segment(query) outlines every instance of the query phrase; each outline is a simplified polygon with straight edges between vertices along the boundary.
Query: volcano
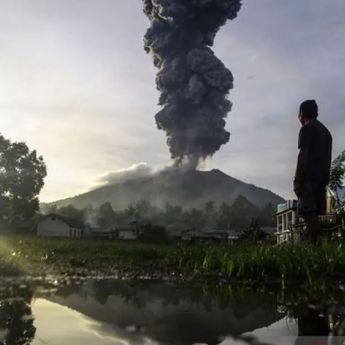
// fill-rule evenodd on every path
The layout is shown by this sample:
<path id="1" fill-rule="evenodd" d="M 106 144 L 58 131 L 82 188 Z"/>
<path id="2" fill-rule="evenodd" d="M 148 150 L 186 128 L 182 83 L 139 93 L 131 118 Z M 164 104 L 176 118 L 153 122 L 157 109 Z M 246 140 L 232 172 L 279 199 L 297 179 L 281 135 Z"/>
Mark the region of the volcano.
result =
<path id="1" fill-rule="evenodd" d="M 199 207 L 203 206 L 208 201 L 213 201 L 218 204 L 225 202 L 231 205 L 239 195 L 243 196 L 256 206 L 261 207 L 270 203 L 274 206 L 285 201 L 282 197 L 268 190 L 249 184 L 243 182 L 215 169 L 210 171 L 202 171 L 192 170 L 184 172 L 177 170 L 167 170 L 145 177 L 135 178 L 109 185 L 104 186 L 74 197 L 61 200 L 51 203 L 59 207 L 66 206 L 70 204 L 78 208 L 84 208 L 90 205 L 94 206 L 98 206 L 106 202 L 110 202 L 115 210 L 125 209 L 129 204 L 134 204 L 141 200 L 145 200 L 156 206 L 161 207 L 168 203 L 172 205 L 180 205 L 186 208 Z"/>

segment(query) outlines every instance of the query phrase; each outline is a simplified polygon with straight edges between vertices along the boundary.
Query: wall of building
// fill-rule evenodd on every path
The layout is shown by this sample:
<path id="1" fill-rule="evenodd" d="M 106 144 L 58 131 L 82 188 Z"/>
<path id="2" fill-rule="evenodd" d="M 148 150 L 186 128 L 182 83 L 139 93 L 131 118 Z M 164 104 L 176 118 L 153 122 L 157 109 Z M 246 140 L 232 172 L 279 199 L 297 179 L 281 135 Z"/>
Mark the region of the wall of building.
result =
<path id="1" fill-rule="evenodd" d="M 294 226 L 298 220 L 298 215 L 296 209 L 292 208 L 288 208 L 291 206 L 295 206 L 294 202 L 293 201 L 289 201 L 285 204 L 281 204 L 279 209 L 284 211 L 282 211 L 276 215 L 277 223 L 277 227 L 276 231 L 277 241 L 278 244 L 282 243 L 291 239 L 291 226 Z"/>
<path id="2" fill-rule="evenodd" d="M 51 217 L 42 220 L 38 223 L 37 228 L 37 234 L 38 236 L 59 237 L 69 238 L 70 236 L 70 226 L 61 220 L 57 218 Z"/>
<path id="3" fill-rule="evenodd" d="M 135 240 L 137 239 L 137 235 L 135 231 L 131 231 L 119 230 L 118 233 L 118 238 L 124 240 Z"/>

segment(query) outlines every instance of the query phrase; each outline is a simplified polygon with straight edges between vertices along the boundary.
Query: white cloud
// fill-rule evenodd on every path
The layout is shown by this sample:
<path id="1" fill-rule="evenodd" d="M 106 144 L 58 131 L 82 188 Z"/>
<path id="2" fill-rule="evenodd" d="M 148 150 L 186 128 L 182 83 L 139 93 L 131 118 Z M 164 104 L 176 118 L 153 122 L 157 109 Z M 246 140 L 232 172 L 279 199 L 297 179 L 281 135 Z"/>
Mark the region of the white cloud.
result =
<path id="1" fill-rule="evenodd" d="M 109 172 L 103 175 L 98 179 L 96 187 L 108 185 L 113 185 L 134 179 L 150 176 L 150 175 L 154 174 L 155 170 L 145 162 L 134 164 L 129 167 L 124 169 L 120 169 L 116 171 Z"/>

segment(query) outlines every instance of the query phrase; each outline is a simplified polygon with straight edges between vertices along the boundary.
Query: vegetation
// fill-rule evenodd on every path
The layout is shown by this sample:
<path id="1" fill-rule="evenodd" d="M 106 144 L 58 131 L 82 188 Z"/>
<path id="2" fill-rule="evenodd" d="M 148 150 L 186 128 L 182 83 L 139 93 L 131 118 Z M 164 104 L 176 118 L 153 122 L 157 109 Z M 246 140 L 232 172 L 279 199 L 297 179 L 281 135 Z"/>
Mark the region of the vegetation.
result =
<path id="1" fill-rule="evenodd" d="M 38 196 L 44 184 L 44 179 L 47 173 L 45 164 L 41 156 L 38 157 L 36 151 L 30 151 L 26 144 L 22 142 L 11 142 L 0 135 L 0 230 L 17 230 L 21 228 L 28 229 L 39 208 Z"/>
<path id="2" fill-rule="evenodd" d="M 311 245 L 296 245 L 292 244 L 281 247 L 266 245 L 241 244 L 233 246 L 175 246 L 113 242 L 41 239 L 25 237 L 0 237 L 0 272 L 4 275 L 11 273 L 25 272 L 35 275 L 39 275 L 43 272 L 73 274 L 122 274 L 128 277 L 142 275 L 161 277 L 185 277 L 237 280 L 249 279 L 263 281 L 279 281 L 283 278 L 285 282 L 303 281 L 313 284 L 321 280 L 340 278 L 345 278 L 345 252 L 343 243 L 325 242 L 317 250 Z"/>
<path id="3" fill-rule="evenodd" d="M 342 190 L 343 184 L 345 177 L 345 151 L 344 151 L 333 160 L 331 167 L 329 187 L 333 192 L 335 196 L 335 208 L 338 214 L 345 215 L 345 203 L 343 195 L 339 195 L 341 189 L 341 193 L 344 193 L 344 190 Z"/>
<path id="4" fill-rule="evenodd" d="M 144 200 L 139 201 L 134 205 L 130 205 L 124 210 L 114 211 L 109 201 L 95 208 L 90 206 L 82 210 L 76 209 L 73 205 L 57 208 L 53 205 L 45 209 L 45 213 L 55 213 L 81 221 L 90 226 L 98 226 L 104 228 L 108 228 L 117 227 L 126 224 L 134 220 L 143 224 L 147 223 L 166 228 L 168 232 L 172 230 L 194 229 L 223 230 L 227 230 L 231 229 L 239 231 L 247 229 L 253 222 L 259 226 L 272 226 L 275 224 L 273 216 L 275 211 L 272 204 L 268 204 L 261 209 L 252 204 L 248 199 L 240 195 L 232 205 L 225 203 L 218 205 L 212 201 L 207 202 L 202 208 L 185 209 L 181 206 L 168 204 L 161 208 L 153 206 L 148 202 Z"/>

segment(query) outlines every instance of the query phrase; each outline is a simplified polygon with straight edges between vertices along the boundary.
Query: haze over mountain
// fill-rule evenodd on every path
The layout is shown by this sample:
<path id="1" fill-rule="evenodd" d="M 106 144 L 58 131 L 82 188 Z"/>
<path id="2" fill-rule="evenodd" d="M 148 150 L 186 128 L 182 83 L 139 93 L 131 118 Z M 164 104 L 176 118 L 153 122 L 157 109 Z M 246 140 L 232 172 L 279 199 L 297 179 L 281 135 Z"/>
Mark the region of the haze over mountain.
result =
<path id="1" fill-rule="evenodd" d="M 59 207 L 66 206 L 71 204 L 76 207 L 81 209 L 90 205 L 94 206 L 98 206 L 106 202 L 110 202 L 114 209 L 122 209 L 141 200 L 146 200 L 155 206 L 162 206 L 168 203 L 175 205 L 181 205 L 187 208 L 203 206 L 208 201 L 212 200 L 219 204 L 225 202 L 231 205 L 240 194 L 245 197 L 256 206 L 261 207 L 269 203 L 275 205 L 285 201 L 282 197 L 268 190 L 249 184 L 243 182 L 225 174 L 219 170 L 203 171 L 194 171 L 166 170 L 147 176 L 141 177 L 137 177 L 101 187 L 83 194 L 51 203 Z"/>

